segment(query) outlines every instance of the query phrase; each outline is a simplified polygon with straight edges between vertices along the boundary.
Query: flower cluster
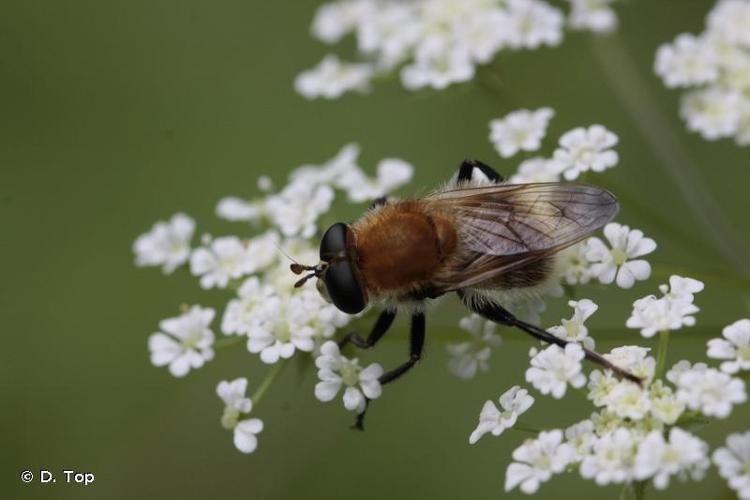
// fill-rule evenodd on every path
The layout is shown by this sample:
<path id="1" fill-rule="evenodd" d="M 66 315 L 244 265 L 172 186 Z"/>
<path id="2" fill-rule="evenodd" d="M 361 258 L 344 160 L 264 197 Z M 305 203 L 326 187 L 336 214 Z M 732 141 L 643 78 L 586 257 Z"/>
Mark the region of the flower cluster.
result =
<path id="1" fill-rule="evenodd" d="M 233 431 L 233 438 L 236 448 L 243 453 L 251 453 L 257 448 L 257 434 L 263 430 L 263 421 L 256 418 L 246 418 L 252 409 L 252 401 L 245 396 L 248 382 L 246 378 L 239 378 L 232 381 L 221 381 L 218 385 L 216 390 L 217 394 L 226 405 L 220 422 L 225 429 Z"/>
<path id="2" fill-rule="evenodd" d="M 663 284 L 659 288 L 663 296 L 657 299 L 653 294 L 634 301 L 632 314 L 626 323 L 626 327 L 640 329 L 641 335 L 646 338 L 654 336 L 657 332 L 677 330 L 684 326 L 693 326 L 695 322 L 694 314 L 700 310 L 694 304 L 694 294 L 703 290 L 704 284 L 697 280 L 674 275 L 670 277 L 669 285 Z"/>
<path id="3" fill-rule="evenodd" d="M 469 437 L 472 444 L 487 432 L 497 436 L 509 429 L 538 432 L 537 438 L 525 440 L 513 453 L 505 478 L 506 492 L 516 488 L 527 494 L 535 493 L 542 483 L 567 470 L 577 469 L 581 477 L 602 485 L 651 481 L 656 489 L 667 489 L 671 480 L 701 480 L 713 460 L 731 487 L 743 495 L 750 493 L 750 476 L 746 465 L 750 462 L 750 434 L 729 436 L 726 448 L 718 448 L 711 457 L 708 444 L 690 432 L 692 426 L 707 419 L 727 419 L 735 406 L 747 401 L 746 382 L 730 375 L 748 367 L 742 364 L 750 335 L 750 320 L 740 320 L 724 329 L 724 338 L 709 341 L 709 356 L 724 360 L 722 371 L 702 363 L 678 362 L 667 371 L 664 366 L 666 344 L 661 344 L 657 359 L 651 356 L 649 348 L 632 345 L 617 347 L 604 355 L 607 361 L 642 379 L 641 384 L 616 377 L 611 370 L 595 369 L 586 374 L 581 362 L 585 354 L 580 344 L 594 345 L 584 323 L 598 308 L 589 298 L 569 302 L 574 311 L 573 318 L 547 330 L 571 342 L 564 349 L 552 344 L 539 352 L 534 348 L 525 379 L 543 395 L 550 395 L 557 399 L 564 397 L 569 386 L 581 390 L 586 385 L 586 396 L 594 408 L 590 417 L 564 428 L 536 431 L 518 420 L 535 401 L 525 389 L 515 386 L 500 397 L 500 410 L 490 401 L 486 402 L 479 417 L 479 424 Z M 671 276 L 668 285 L 660 285 L 661 299 L 651 296 L 637 300 L 627 326 L 641 328 L 644 337 L 651 337 L 655 331 L 668 332 L 695 321 L 689 318 L 699 310 L 693 305 L 694 295 L 703 289 L 703 283 L 691 278 Z"/>
<path id="4" fill-rule="evenodd" d="M 347 388 L 344 394 L 345 407 L 353 410 L 362 407 L 365 397 L 372 399 L 378 396 L 380 388 L 377 378 L 383 370 L 377 364 L 361 370 L 356 360 L 348 360 L 339 354 L 335 343 L 326 341 L 353 319 L 324 300 L 315 289 L 294 287 L 296 278 L 289 269 L 290 260 L 314 263 L 318 261 L 317 241 L 312 240 L 319 235 L 319 218 L 330 209 L 338 191 L 354 204 L 369 201 L 393 191 L 411 179 L 413 168 L 403 160 L 392 158 L 383 160 L 377 165 L 375 177 L 369 177 L 357 163 L 359 148 L 350 143 L 324 165 L 305 165 L 293 171 L 286 186 L 276 193 L 269 178 L 261 177 L 257 184 L 264 195 L 258 199 L 224 198 L 217 204 L 216 213 L 220 218 L 248 223 L 254 236 L 203 236 L 197 246 L 191 246 L 196 223 L 185 214 L 176 214 L 168 221 L 155 223 L 151 231 L 138 237 L 133 246 L 137 266 L 160 266 L 165 273 L 170 273 L 187 264 L 203 289 L 228 289 L 232 294 L 224 308 L 219 328 L 226 337 L 217 342 L 211 326 L 217 310 L 199 306 L 185 307 L 180 315 L 160 322 L 160 331 L 151 335 L 147 343 L 154 366 L 167 366 L 172 376 L 181 377 L 211 361 L 216 347 L 244 340 L 248 351 L 267 364 L 275 364 L 299 352 L 311 353 L 319 348 L 321 355 L 317 360 L 323 382 L 315 389 L 320 400 L 331 400 L 343 383 Z M 256 436 L 264 425 L 259 419 L 245 419 L 253 404 L 245 396 L 247 379 L 220 383 L 217 392 L 226 405 L 222 424 L 234 432 L 234 442 L 239 450 L 250 454 L 256 447 Z"/>
<path id="5" fill-rule="evenodd" d="M 667 87 L 689 89 L 682 96 L 680 113 L 690 130 L 700 133 L 703 138 L 710 140 L 733 137 L 737 145 L 746 146 L 750 143 L 750 0 L 719 0 L 708 14 L 704 31 L 698 35 L 684 33 L 677 36 L 673 42 L 660 46 L 656 53 L 654 68 Z"/>
<path id="6" fill-rule="evenodd" d="M 642 231 L 616 223 L 610 223 L 604 229 L 604 235 L 608 241 L 609 247 L 599 237 L 593 237 L 562 252 L 560 270 L 564 283 L 568 285 L 584 284 L 595 278 L 605 285 L 615 281 L 620 288 L 631 288 L 635 282 L 648 279 L 651 273 L 650 263 L 640 258 L 656 250 L 656 243 L 650 238 L 645 237 Z M 518 184 L 540 182 L 557 182 L 563 180 L 574 180 L 588 171 L 601 172 L 617 165 L 620 156 L 613 148 L 618 142 L 618 136 L 600 124 L 587 127 L 577 127 L 565 133 L 559 138 L 558 145 L 550 158 L 537 156 L 521 161 L 516 173 L 509 178 L 510 183 Z M 511 157 L 520 151 L 533 152 L 540 148 L 549 122 L 555 114 L 549 107 L 536 110 L 519 109 L 501 118 L 491 120 L 489 137 L 501 157 Z M 543 310 L 543 305 L 537 312 Z"/>
<path id="7" fill-rule="evenodd" d="M 452 374 L 459 378 L 466 379 L 471 379 L 479 372 L 486 372 L 489 368 L 489 360 L 492 348 L 502 345 L 502 339 L 496 332 L 497 324 L 487 320 L 475 313 L 460 319 L 459 327 L 470 334 L 470 340 L 459 343 L 447 344 L 447 350 L 450 356 L 449 367 Z"/>
<path id="8" fill-rule="evenodd" d="M 614 0 L 569 0 L 570 11 L 568 16 L 545 0 L 416 0 L 409 2 L 386 0 L 340 0 L 325 4 L 319 8 L 312 22 L 312 35 L 326 44 L 335 44 L 351 33 L 355 36 L 360 62 L 344 62 L 334 55 L 328 55 L 314 68 L 300 73 L 294 82 L 297 92 L 307 98 L 337 98 L 347 91 L 367 91 L 373 78 L 399 70 L 403 87 L 412 90 L 428 87 L 442 89 L 454 83 L 468 81 L 474 77 L 477 66 L 490 63 L 497 53 L 504 50 L 532 50 L 544 46 L 558 46 L 562 41 L 566 22 L 572 29 L 605 32 L 616 27 L 617 19 L 610 5 Z"/>
<path id="9" fill-rule="evenodd" d="M 321 381 L 315 386 L 315 397 L 324 402 L 330 401 L 335 398 L 342 386 L 346 387 L 343 396 L 343 402 L 346 409 L 360 413 L 364 410 L 366 403 L 366 398 L 371 400 L 379 397 L 382 389 L 378 378 L 384 373 L 380 364 L 374 363 L 363 369 L 356 358 L 350 359 L 342 355 L 337 344 L 332 341 L 328 341 L 320 348 L 320 353 L 315 362 L 319 369 L 318 376 Z"/>
<path id="10" fill-rule="evenodd" d="M 559 138 L 558 145 L 551 158 L 533 157 L 522 162 L 518 168 L 518 173 L 510 178 L 511 183 L 554 182 L 562 180 L 574 180 L 587 171 L 601 172 L 615 166 L 619 160 L 619 155 L 612 149 L 618 142 L 618 136 L 601 125 L 595 124 L 588 127 L 577 127 L 565 133 Z M 537 110 L 520 109 L 512 112 L 501 118 L 490 120 L 490 140 L 500 155 L 505 158 L 511 157 L 520 151 L 532 152 L 540 149 L 548 125 L 554 114 L 553 109 L 544 107 Z"/>

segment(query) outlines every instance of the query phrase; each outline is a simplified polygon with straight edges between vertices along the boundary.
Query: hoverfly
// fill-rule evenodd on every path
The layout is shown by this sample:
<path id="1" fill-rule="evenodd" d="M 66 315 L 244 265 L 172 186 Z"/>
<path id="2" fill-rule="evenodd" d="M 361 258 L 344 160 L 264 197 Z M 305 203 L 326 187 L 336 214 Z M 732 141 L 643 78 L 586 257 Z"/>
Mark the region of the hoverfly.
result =
<path id="1" fill-rule="evenodd" d="M 510 294 L 522 290 L 532 293 L 556 278 L 554 269 L 557 252 L 586 238 L 612 220 L 620 208 L 616 199 L 608 190 L 588 185 L 572 183 L 503 184 L 502 177 L 492 168 L 476 160 L 464 160 L 454 183 L 423 198 L 391 201 L 381 198 L 360 219 L 349 225 L 342 223 L 333 224 L 323 235 L 320 246 L 320 263 L 312 267 L 293 263 L 290 268 L 297 274 L 311 271 L 295 284 L 300 287 L 310 278 L 317 277 L 317 287 L 322 296 L 342 311 L 351 314 L 360 313 L 370 302 L 380 304 L 384 308 L 367 338 L 349 332 L 339 343 L 340 348 L 349 343 L 364 349 L 373 347 L 391 326 L 398 310 L 411 314 L 410 357 L 406 362 L 382 375 L 379 380 L 383 386 L 402 376 L 420 360 L 425 338 L 425 302 L 454 291 L 468 309 L 496 323 L 517 328 L 544 342 L 564 346 L 569 343 L 536 326 L 521 320 L 503 307 Z M 598 353 L 584 348 L 586 358 L 629 380 L 640 383 L 641 379 L 614 365 Z M 475 170 L 482 172 L 492 183 L 478 186 L 474 179 Z M 363 412 L 358 415 L 354 428 L 363 429 Z"/>

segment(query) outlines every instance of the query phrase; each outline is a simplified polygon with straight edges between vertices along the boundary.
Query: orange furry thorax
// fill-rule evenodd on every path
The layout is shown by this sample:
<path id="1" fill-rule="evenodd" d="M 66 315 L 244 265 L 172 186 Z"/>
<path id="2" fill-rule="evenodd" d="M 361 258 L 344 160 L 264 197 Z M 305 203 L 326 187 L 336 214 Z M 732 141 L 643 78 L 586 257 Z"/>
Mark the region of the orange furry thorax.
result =
<path id="1" fill-rule="evenodd" d="M 456 248 L 457 236 L 451 220 L 447 214 L 430 210 L 428 204 L 417 200 L 393 202 L 367 213 L 351 227 L 355 235 L 357 252 L 357 264 L 366 284 L 367 291 L 375 295 L 413 292 L 429 284 L 430 280 Z"/>

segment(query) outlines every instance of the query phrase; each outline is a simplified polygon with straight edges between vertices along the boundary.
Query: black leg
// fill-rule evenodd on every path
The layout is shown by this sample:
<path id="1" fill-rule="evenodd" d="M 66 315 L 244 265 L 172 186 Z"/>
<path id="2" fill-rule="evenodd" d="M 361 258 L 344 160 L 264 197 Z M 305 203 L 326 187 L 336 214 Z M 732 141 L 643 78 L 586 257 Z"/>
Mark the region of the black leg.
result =
<path id="1" fill-rule="evenodd" d="M 412 316 L 410 335 L 410 359 L 396 368 L 383 374 L 379 378 L 380 385 L 385 385 L 399 378 L 412 368 L 421 358 L 424 344 L 425 334 L 425 317 L 423 313 L 417 313 Z M 353 429 L 364 430 L 364 418 L 371 400 L 367 399 L 365 408 L 361 413 L 357 415 Z"/>
<path id="2" fill-rule="evenodd" d="M 478 169 L 492 181 L 496 183 L 502 182 L 503 180 L 502 176 L 491 167 L 477 160 L 473 160 L 466 159 L 462 163 L 459 169 L 458 177 L 458 181 L 470 181 L 473 176 L 474 167 Z"/>
<path id="3" fill-rule="evenodd" d="M 379 197 L 374 200 L 373 201 L 370 206 L 370 209 L 372 209 L 383 206 L 387 203 L 387 197 L 383 196 L 382 196 L 380 197 Z"/>
<path id="4" fill-rule="evenodd" d="M 371 331 L 366 339 L 364 339 L 354 332 L 351 332 L 345 335 L 338 343 L 340 349 L 342 348 L 350 342 L 360 348 L 365 349 L 373 347 L 387 331 L 391 326 L 396 315 L 395 312 L 386 310 L 381 313 Z"/>
<path id="5" fill-rule="evenodd" d="M 541 341 L 563 347 L 569 343 L 541 328 L 518 319 L 511 313 L 502 307 L 496 304 L 490 303 L 479 306 L 466 299 L 463 293 L 459 291 L 458 293 L 465 305 L 474 312 L 488 319 L 497 323 L 518 328 L 522 330 Z M 613 364 L 601 355 L 593 351 L 583 348 L 586 358 L 595 363 L 605 368 L 611 370 L 620 376 L 639 384 L 643 383 L 642 379 Z"/>
<path id="6" fill-rule="evenodd" d="M 383 374 L 379 379 L 382 386 L 395 380 L 400 377 L 413 367 L 421 358 L 424 344 L 425 334 L 425 317 L 423 313 L 417 313 L 412 316 L 410 336 L 410 359 L 398 367 L 390 371 Z"/>

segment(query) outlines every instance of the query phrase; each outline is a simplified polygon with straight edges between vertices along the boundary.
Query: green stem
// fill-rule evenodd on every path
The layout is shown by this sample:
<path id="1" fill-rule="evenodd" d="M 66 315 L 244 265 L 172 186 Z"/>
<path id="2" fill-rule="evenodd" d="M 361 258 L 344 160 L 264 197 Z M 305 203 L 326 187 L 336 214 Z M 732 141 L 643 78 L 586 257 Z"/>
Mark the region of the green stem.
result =
<path id="1" fill-rule="evenodd" d="M 750 261 L 747 257 L 748 253 L 725 219 L 721 206 L 707 189 L 701 173 L 679 135 L 673 132 L 671 120 L 661 111 L 658 99 L 653 95 L 618 33 L 613 33 L 606 37 L 592 38 L 591 47 L 594 56 L 623 108 L 629 115 L 645 144 L 649 146 L 657 160 L 656 164 L 668 175 L 684 199 L 693 219 L 724 258 L 744 277 L 750 277 Z"/>
<path id="2" fill-rule="evenodd" d="M 645 492 L 646 484 L 648 484 L 644 481 L 638 481 L 633 484 L 633 489 L 635 497 L 636 500 L 643 500 L 645 497 Z"/>
<path id="3" fill-rule="evenodd" d="M 656 367 L 655 371 L 654 380 L 661 379 L 664 373 L 667 355 L 668 346 L 669 342 L 669 330 L 663 330 L 659 332 L 659 341 Z"/>
<path id="4" fill-rule="evenodd" d="M 630 485 L 626 483 L 627 484 L 624 484 L 619 495 L 618 500 L 627 500 L 628 498 L 628 494 L 630 487 Z"/>
<path id="5" fill-rule="evenodd" d="M 247 339 L 245 336 L 238 335 L 234 336 L 222 338 L 216 341 L 213 346 L 214 349 L 220 349 L 228 347 L 239 343 Z"/>
<path id="6" fill-rule="evenodd" d="M 261 383 L 253 394 L 251 400 L 254 406 L 258 405 L 267 391 L 281 372 L 288 363 L 288 360 L 282 359 L 273 365 Z"/>

